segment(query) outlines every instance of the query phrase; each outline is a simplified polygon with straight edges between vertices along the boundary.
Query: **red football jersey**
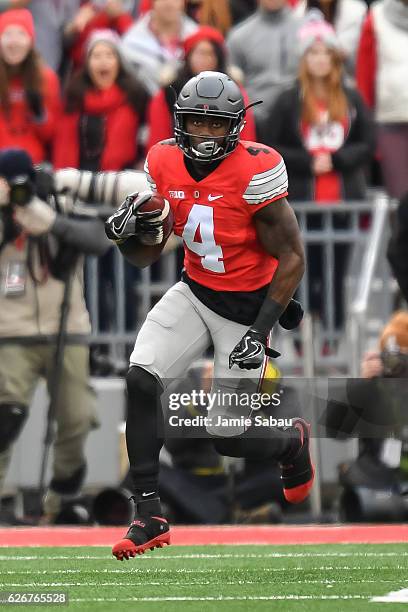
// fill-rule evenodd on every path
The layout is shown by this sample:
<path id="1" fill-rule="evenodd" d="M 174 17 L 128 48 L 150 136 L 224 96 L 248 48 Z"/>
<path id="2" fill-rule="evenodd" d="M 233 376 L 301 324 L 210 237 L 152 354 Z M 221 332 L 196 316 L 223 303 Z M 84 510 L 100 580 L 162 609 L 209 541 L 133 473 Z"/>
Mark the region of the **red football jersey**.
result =
<path id="1" fill-rule="evenodd" d="M 269 283 L 279 263 L 263 249 L 257 237 L 254 223 L 252 218 L 255 212 L 274 201 L 286 197 L 288 186 L 285 164 L 279 153 L 270 147 L 256 143 L 240 141 L 236 149 L 221 162 L 217 168 L 206 177 L 198 181 L 191 177 L 184 163 L 183 154 L 174 140 L 160 142 L 150 149 L 146 160 L 145 169 L 151 187 L 169 201 L 174 217 L 174 233 L 183 238 L 185 253 L 184 263 L 187 274 L 191 279 L 210 289 L 226 291 L 253 291 Z"/>

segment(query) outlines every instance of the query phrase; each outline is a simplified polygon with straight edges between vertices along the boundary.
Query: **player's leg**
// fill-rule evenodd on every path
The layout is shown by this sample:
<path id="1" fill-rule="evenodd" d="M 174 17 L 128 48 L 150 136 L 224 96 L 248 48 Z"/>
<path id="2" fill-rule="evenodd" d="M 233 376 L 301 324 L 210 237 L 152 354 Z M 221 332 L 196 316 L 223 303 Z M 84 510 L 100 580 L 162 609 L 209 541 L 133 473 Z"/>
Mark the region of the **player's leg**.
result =
<path id="1" fill-rule="evenodd" d="M 3 487 L 11 455 L 13 444 L 18 437 L 28 414 L 28 410 L 39 375 L 42 357 L 40 353 L 40 347 L 33 347 L 14 345 L 0 345 L 0 494 Z"/>
<path id="2" fill-rule="evenodd" d="M 127 558 L 148 548 L 160 544 L 168 539 L 168 527 L 161 515 L 160 499 L 158 493 L 159 455 L 163 442 L 163 418 L 160 397 L 169 380 L 184 376 L 191 363 L 204 352 L 211 342 L 209 332 L 201 317 L 188 297 L 188 287 L 183 283 L 178 283 L 168 291 L 149 313 L 137 337 L 134 350 L 130 358 L 130 369 L 127 376 L 128 406 L 126 429 L 126 437 L 135 504 L 136 504 L 135 520 L 125 537 L 113 549 L 113 554 L 119 559 Z"/>
<path id="3" fill-rule="evenodd" d="M 246 332 L 247 327 L 234 322 L 228 321 L 206 309 L 200 311 L 210 330 L 214 345 L 214 378 L 212 391 L 220 398 L 211 411 L 212 425 L 208 432 L 215 436 L 215 445 L 219 453 L 229 456 L 242 457 L 250 459 L 275 458 L 281 466 L 283 488 L 286 499 L 292 503 L 299 503 L 307 497 L 313 484 L 314 472 L 309 450 L 310 425 L 297 415 L 293 415 L 292 426 L 281 428 L 264 426 L 260 427 L 254 425 L 254 418 L 257 413 L 253 411 L 251 401 L 247 401 L 254 393 L 259 394 L 266 364 L 258 370 L 243 370 L 236 368 L 229 369 L 228 364 L 230 352 Z M 252 423 L 249 427 L 240 423 L 236 425 L 231 419 L 237 417 L 250 418 Z M 229 401 L 230 396 L 237 400 L 240 396 L 243 401 Z"/>
<path id="4" fill-rule="evenodd" d="M 67 345 L 64 350 L 64 355 L 56 411 L 57 430 L 53 450 L 52 478 L 43 501 L 43 522 L 52 522 L 60 511 L 64 499 L 75 497 L 79 493 L 86 474 L 85 444 L 89 432 L 98 425 L 95 394 L 90 385 L 89 376 L 89 346 L 75 345 Z M 47 347 L 45 374 L 49 390 L 54 370 L 54 361 L 55 351 L 54 347 Z"/>

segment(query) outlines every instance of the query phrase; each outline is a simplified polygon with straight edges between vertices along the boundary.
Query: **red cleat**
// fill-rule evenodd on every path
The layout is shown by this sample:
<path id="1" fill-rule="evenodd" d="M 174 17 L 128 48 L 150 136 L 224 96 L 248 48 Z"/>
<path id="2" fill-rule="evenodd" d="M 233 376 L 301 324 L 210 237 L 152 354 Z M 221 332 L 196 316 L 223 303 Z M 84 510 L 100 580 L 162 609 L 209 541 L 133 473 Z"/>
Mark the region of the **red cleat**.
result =
<path id="1" fill-rule="evenodd" d="M 300 418 L 294 420 L 293 425 L 300 433 L 301 446 L 297 454 L 292 458 L 288 464 L 280 464 L 282 472 L 281 478 L 283 483 L 283 492 L 287 501 L 293 504 L 297 504 L 302 502 L 308 497 L 313 485 L 315 471 L 310 454 L 310 425 L 304 420 Z"/>
<path id="2" fill-rule="evenodd" d="M 153 517 L 140 517 L 132 522 L 125 537 L 112 547 L 112 554 L 119 560 L 129 559 L 130 557 L 134 557 L 138 554 L 143 554 L 147 549 L 161 548 L 165 544 L 170 544 L 170 537 L 169 526 L 167 520 L 161 517 L 151 516 Z"/>

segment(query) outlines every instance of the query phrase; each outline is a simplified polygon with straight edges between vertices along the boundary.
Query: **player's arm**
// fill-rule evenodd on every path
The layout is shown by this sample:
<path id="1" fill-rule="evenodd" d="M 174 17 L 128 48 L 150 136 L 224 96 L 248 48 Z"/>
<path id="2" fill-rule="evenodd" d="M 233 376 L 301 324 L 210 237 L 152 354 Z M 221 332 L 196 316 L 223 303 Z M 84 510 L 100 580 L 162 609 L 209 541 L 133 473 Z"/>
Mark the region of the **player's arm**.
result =
<path id="1" fill-rule="evenodd" d="M 305 257 L 299 227 L 294 212 L 285 198 L 281 198 L 260 209 L 254 216 L 254 221 L 259 241 L 266 252 L 278 260 L 278 266 L 270 285 L 267 295 L 254 323 L 232 352 L 230 356 L 230 368 L 235 364 L 244 369 L 255 369 L 261 367 L 265 356 L 265 349 L 270 332 L 274 325 L 280 320 L 284 327 L 293 327 L 301 320 L 303 313 L 300 304 L 292 299 L 303 275 L 305 266 Z M 268 355 L 278 357 L 279 353 L 271 349 L 266 349 Z"/>
<path id="2" fill-rule="evenodd" d="M 136 192 L 127 196 L 120 208 L 108 218 L 105 224 L 105 230 L 107 237 L 117 245 L 126 259 L 135 266 L 142 268 L 152 264 L 158 259 L 169 236 L 164 234 L 164 226 L 163 222 L 169 212 L 160 210 L 142 211 L 141 207 L 152 198 L 153 192 L 147 190 L 140 193 Z"/>
<path id="3" fill-rule="evenodd" d="M 305 267 L 305 256 L 299 227 L 293 210 L 284 197 L 264 207 L 255 213 L 254 219 L 257 235 L 262 246 L 267 253 L 278 260 L 278 266 L 270 285 L 267 297 L 254 325 L 262 331 L 269 332 L 283 313 L 301 281 Z"/>

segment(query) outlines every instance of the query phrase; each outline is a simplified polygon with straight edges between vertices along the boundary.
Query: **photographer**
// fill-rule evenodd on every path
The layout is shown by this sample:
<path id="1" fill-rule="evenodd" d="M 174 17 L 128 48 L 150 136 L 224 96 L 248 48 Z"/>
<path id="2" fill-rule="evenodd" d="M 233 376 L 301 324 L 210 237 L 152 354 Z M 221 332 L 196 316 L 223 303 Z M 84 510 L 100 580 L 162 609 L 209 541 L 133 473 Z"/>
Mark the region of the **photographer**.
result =
<path id="1" fill-rule="evenodd" d="M 408 312 L 402 310 L 395 312 L 383 330 L 379 340 L 379 350 L 370 351 L 365 354 L 361 363 L 361 376 L 363 380 L 356 383 L 353 393 L 349 387 L 349 397 L 353 406 L 364 410 L 361 414 L 367 423 L 360 428 L 359 455 L 355 462 L 345 467 L 341 472 L 340 481 L 344 486 L 365 486 L 375 489 L 393 486 L 398 489 L 402 475 L 399 470 L 406 431 L 406 400 L 408 393 Z M 379 435 L 382 427 L 383 435 Z"/>
<path id="2" fill-rule="evenodd" d="M 53 383 L 55 344 L 60 325 L 61 305 L 69 271 L 71 286 L 70 306 L 67 317 L 65 343 L 56 413 L 57 431 L 55 440 L 51 482 L 44 500 L 44 522 L 50 522 L 58 514 L 64 495 L 76 495 L 83 481 L 86 467 L 84 448 L 87 435 L 97 424 L 93 393 L 89 385 L 87 336 L 90 332 L 90 323 L 83 296 L 83 254 L 102 255 L 109 246 L 104 233 L 103 221 L 98 218 L 79 218 L 72 215 L 73 199 L 65 198 L 63 213 L 55 208 L 58 200 L 52 193 L 52 186 L 47 187 L 26 152 L 20 149 L 7 149 L 0 153 L 0 491 L 4 480 L 12 446 L 23 426 L 36 385 L 40 377 L 46 378 L 48 390 Z M 99 183 L 91 177 L 84 177 L 74 171 L 63 171 L 56 177 L 57 189 L 69 189 L 67 182 L 76 186 L 76 192 L 81 187 L 89 193 L 91 183 L 96 190 Z"/>

